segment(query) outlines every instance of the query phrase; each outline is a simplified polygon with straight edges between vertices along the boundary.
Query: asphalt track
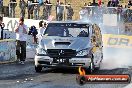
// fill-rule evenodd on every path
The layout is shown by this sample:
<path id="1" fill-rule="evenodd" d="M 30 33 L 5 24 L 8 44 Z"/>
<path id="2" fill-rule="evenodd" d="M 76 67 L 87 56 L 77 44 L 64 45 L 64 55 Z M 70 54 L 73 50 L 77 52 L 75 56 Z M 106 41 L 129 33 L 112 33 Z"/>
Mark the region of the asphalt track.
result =
<path id="1" fill-rule="evenodd" d="M 45 69 L 41 72 L 43 73 L 36 73 L 34 69 L 34 63 L 33 59 L 28 59 L 25 64 L 26 65 L 17 64 L 19 63 L 2 64 L 0 66 L 0 88 L 121 88 L 125 87 L 130 84 L 86 84 L 82 86 L 78 85 L 76 81 L 76 77 L 78 74 L 78 70 L 70 69 Z M 132 69 L 130 68 L 117 68 L 119 69 L 107 70 L 101 70 L 94 73 L 98 74 L 130 74 L 132 77 Z"/>

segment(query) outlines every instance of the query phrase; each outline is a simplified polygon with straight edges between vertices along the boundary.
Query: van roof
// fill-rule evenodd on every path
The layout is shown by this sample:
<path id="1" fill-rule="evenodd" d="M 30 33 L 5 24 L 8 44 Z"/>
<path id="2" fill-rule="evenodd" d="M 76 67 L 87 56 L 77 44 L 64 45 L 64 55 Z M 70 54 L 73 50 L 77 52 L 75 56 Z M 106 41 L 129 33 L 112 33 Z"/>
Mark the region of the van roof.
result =
<path id="1" fill-rule="evenodd" d="M 47 24 L 56 23 L 69 23 L 82 24 L 87 24 L 91 25 L 92 24 L 88 22 L 78 21 L 52 21 Z"/>

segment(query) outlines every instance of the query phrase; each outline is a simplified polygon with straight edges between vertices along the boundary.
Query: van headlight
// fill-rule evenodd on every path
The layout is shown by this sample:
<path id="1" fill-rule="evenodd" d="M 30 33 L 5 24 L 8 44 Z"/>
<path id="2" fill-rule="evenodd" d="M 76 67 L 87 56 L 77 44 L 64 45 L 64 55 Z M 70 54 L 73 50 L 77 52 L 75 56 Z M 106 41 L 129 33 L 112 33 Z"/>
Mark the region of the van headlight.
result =
<path id="1" fill-rule="evenodd" d="M 46 55 L 47 54 L 45 49 L 41 48 L 40 48 L 35 51 L 37 51 L 37 55 L 41 54 Z"/>
<path id="2" fill-rule="evenodd" d="M 84 56 L 89 54 L 89 49 L 87 49 L 89 48 L 78 51 L 76 56 Z"/>

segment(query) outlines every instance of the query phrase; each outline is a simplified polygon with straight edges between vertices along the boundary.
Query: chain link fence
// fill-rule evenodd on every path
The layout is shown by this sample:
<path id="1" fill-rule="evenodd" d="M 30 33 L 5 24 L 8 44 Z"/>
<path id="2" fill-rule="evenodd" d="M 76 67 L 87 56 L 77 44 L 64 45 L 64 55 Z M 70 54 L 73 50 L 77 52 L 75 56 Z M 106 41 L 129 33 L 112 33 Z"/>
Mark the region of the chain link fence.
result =
<path id="1" fill-rule="evenodd" d="M 73 20 L 71 21 L 77 20 L 81 20 L 98 24 L 103 29 L 103 33 L 108 33 L 121 34 L 125 34 L 125 33 L 129 35 L 130 32 L 130 36 L 131 35 L 132 25 L 131 27 L 132 19 L 132 10 L 131 8 L 113 7 L 99 6 L 101 7 L 95 6 L 83 6 L 79 4 L 75 4 L 75 3 L 65 5 L 65 3 L 55 4 L 47 4 L 45 3 L 40 6 L 38 3 L 32 3 L 33 7 L 31 11 L 28 9 L 28 5 L 25 9 L 26 10 L 21 10 L 24 9 L 19 7 L 19 10 L 16 10 L 15 8 L 15 15 L 14 13 L 10 15 L 10 12 L 13 12 L 10 6 L 7 12 L 9 12 L 9 17 L 19 17 L 23 14 L 25 14 L 25 16 L 23 17 L 27 18 L 39 20 L 47 20 L 52 21 L 50 20 L 59 21 L 66 21 Z M 23 13 L 22 12 L 22 11 L 26 11 Z M 30 17 L 28 16 L 31 15 Z M 14 15 L 16 16 L 13 16 Z"/>

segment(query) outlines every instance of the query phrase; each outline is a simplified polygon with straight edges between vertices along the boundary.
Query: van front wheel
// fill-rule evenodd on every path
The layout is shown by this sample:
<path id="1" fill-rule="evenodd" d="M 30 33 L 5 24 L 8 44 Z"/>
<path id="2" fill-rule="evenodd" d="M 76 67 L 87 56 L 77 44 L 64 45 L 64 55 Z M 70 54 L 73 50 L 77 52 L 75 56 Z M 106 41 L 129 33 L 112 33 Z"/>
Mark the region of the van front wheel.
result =
<path id="1" fill-rule="evenodd" d="M 39 73 L 42 71 L 42 66 L 35 66 L 35 71 Z"/>

